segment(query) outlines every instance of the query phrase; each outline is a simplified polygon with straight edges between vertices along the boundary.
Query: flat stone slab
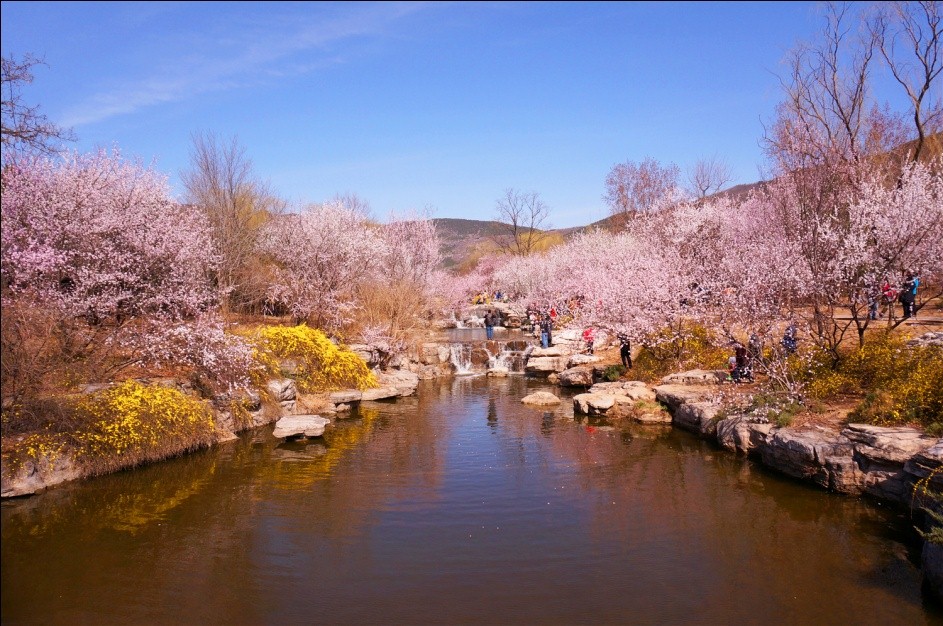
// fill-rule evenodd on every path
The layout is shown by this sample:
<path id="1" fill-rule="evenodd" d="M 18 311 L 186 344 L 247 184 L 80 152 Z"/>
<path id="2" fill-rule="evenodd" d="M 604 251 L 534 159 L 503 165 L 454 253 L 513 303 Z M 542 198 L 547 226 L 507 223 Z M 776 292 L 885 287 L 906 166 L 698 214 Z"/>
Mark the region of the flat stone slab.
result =
<path id="1" fill-rule="evenodd" d="M 614 395 L 627 397 L 633 400 L 643 400 L 656 401 L 656 392 L 649 388 L 646 383 L 639 381 L 629 381 L 627 382 L 610 382 L 596 383 L 589 389 L 589 393 L 606 393 Z"/>
<path id="2" fill-rule="evenodd" d="M 362 392 L 358 390 L 342 390 L 330 394 L 329 399 L 331 403 L 336 404 L 348 403 L 361 401 L 362 397 Z"/>
<path id="3" fill-rule="evenodd" d="M 559 404 L 562 400 L 560 398 L 549 392 L 535 392 L 522 398 L 521 402 L 525 404 L 540 405 L 542 406 Z"/>
<path id="4" fill-rule="evenodd" d="M 278 438 L 285 438 L 301 436 L 310 437 L 317 437 L 322 436 L 326 428 L 330 423 L 329 419 L 316 415 L 298 415 L 296 416 L 287 416 L 280 419 L 276 422 L 273 435 Z"/>
<path id="5" fill-rule="evenodd" d="M 557 356 L 555 357 L 535 357 L 532 355 L 527 361 L 525 368 L 526 372 L 539 373 L 561 372 L 565 370 L 567 361 L 566 357 Z"/>
<path id="6" fill-rule="evenodd" d="M 610 410 L 615 404 L 615 396 L 608 394 L 599 394 L 588 393 L 576 395 L 573 399 L 574 410 L 579 413 L 590 415 L 599 415 L 604 414 Z"/>
<path id="7" fill-rule="evenodd" d="M 663 384 L 680 385 L 714 385 L 722 383 L 726 381 L 728 373 L 724 370 L 703 370 L 697 369 L 679 373 L 671 374 L 662 379 Z"/>
<path id="8" fill-rule="evenodd" d="M 569 368 L 572 368 L 581 365 L 593 364 L 601 362 L 601 358 L 594 355 L 578 354 L 570 357 L 567 364 Z"/>
<path id="9" fill-rule="evenodd" d="M 680 406 L 687 403 L 702 402 L 710 398 L 712 394 L 708 389 L 703 386 L 671 385 L 661 385 L 654 388 L 656 395 L 657 401 L 667 405 L 671 411 L 675 411 Z"/>
<path id="10" fill-rule="evenodd" d="M 939 442 L 938 438 L 927 436 L 921 430 L 905 427 L 884 427 L 862 424 L 850 424 L 842 431 L 842 435 L 857 443 L 856 450 L 870 460 L 876 461 L 902 464 L 915 455 L 933 446 Z"/>
<path id="11" fill-rule="evenodd" d="M 364 390 L 361 396 L 361 401 L 373 401 L 397 397 L 401 394 L 396 387 L 389 386 L 387 387 L 382 387 Z"/>
<path id="12" fill-rule="evenodd" d="M 551 346 L 553 347 L 543 348 L 537 347 L 532 350 L 530 354 L 531 357 L 557 357 L 566 356 L 567 352 L 560 347 L 556 346 Z"/>

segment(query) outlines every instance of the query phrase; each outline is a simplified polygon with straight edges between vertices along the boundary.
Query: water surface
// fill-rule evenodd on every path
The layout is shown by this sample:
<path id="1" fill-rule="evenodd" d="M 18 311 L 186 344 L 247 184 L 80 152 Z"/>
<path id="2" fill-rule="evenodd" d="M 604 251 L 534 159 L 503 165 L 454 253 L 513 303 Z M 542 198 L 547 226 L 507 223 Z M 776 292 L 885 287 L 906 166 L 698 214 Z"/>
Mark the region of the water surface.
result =
<path id="1" fill-rule="evenodd" d="M 534 390 L 560 391 L 520 376 L 497 380 L 478 376 L 422 383 L 417 396 L 370 405 L 317 443 L 278 443 L 268 427 L 211 450 L 132 471 L 65 486 L 2 505 L 2 620 L 9 624 L 563 623 L 940 624 L 941 614 L 922 600 L 916 542 L 906 513 L 865 500 L 828 494 L 772 474 L 684 433 L 664 426 L 613 428 L 603 422 L 574 421 L 569 401 L 551 411 L 524 407 L 518 399 Z"/>

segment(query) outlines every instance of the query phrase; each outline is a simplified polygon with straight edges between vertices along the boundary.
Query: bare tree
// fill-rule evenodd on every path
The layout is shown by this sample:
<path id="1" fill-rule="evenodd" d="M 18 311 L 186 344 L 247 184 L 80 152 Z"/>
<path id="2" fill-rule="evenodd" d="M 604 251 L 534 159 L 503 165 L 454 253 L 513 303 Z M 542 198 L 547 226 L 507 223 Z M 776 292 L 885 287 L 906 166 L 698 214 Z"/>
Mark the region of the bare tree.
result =
<path id="1" fill-rule="evenodd" d="M 360 214 L 363 218 L 367 219 L 371 218 L 372 210 L 368 201 L 364 199 L 354 192 L 337 193 L 332 200 L 333 203 Z"/>
<path id="2" fill-rule="evenodd" d="M 711 158 L 699 160 L 689 171 L 687 177 L 690 190 L 695 197 L 702 200 L 709 195 L 719 192 L 732 178 L 730 167 L 726 162 L 715 155 Z"/>
<path id="3" fill-rule="evenodd" d="M 14 55 L 2 57 L 2 134 L 3 161 L 15 153 L 22 151 L 46 153 L 53 153 L 60 147 L 62 142 L 75 140 L 71 130 L 61 128 L 52 122 L 40 111 L 38 106 L 30 106 L 24 103 L 22 96 L 22 88 L 33 82 L 33 67 L 44 62 L 28 54 L 18 60 Z"/>
<path id="4" fill-rule="evenodd" d="M 648 158 L 640 163 L 628 161 L 613 166 L 606 178 L 606 193 L 603 197 L 610 206 L 610 213 L 617 228 L 623 228 L 635 215 L 655 210 L 677 190 L 680 171 L 675 164 L 662 165 L 653 158 Z"/>
<path id="5" fill-rule="evenodd" d="M 540 245 L 547 237 L 547 230 L 552 227 L 548 224 L 549 208 L 540 198 L 538 192 L 522 192 L 508 187 L 496 204 L 496 220 L 502 224 L 502 231 L 495 237 L 495 241 L 502 250 L 510 254 L 525 256 L 537 251 Z"/>
<path id="6" fill-rule="evenodd" d="M 870 28 L 879 50 L 895 80 L 902 86 L 911 103 L 914 127 L 917 137 L 915 147 L 911 158 L 915 162 L 919 160 L 927 136 L 939 130 L 943 122 L 943 96 L 940 78 L 943 66 L 943 11 L 939 1 L 921 1 L 917 2 L 897 2 L 882 6 L 871 22 Z"/>
<path id="7" fill-rule="evenodd" d="M 264 301 L 266 288 L 259 274 L 261 270 L 257 249 L 258 238 L 262 227 L 273 215 L 284 211 L 284 202 L 278 198 L 254 174 L 251 161 L 235 137 L 225 140 L 211 133 L 199 133 L 192 136 L 190 169 L 180 174 L 187 192 L 187 200 L 205 213 L 211 226 L 220 261 L 215 277 L 226 310 L 245 310 Z"/>

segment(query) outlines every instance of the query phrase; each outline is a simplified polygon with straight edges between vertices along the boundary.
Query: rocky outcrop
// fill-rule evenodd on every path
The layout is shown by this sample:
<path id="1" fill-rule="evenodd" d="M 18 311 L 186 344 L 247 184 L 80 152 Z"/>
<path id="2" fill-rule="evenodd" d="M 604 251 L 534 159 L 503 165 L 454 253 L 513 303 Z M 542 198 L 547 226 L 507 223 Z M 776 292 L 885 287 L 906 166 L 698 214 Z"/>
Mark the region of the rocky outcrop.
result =
<path id="1" fill-rule="evenodd" d="M 935 332 L 928 332 L 907 342 L 907 345 L 912 347 L 921 346 L 928 346 L 932 345 L 939 346 L 943 346 L 943 331 L 937 331 Z"/>
<path id="2" fill-rule="evenodd" d="M 716 441 L 722 447 L 756 457 L 765 465 L 793 477 L 811 482 L 827 489 L 848 494 L 866 493 L 885 500 L 907 503 L 916 481 L 930 479 L 938 489 L 943 487 L 943 477 L 938 469 L 943 463 L 943 441 L 911 428 L 850 424 L 840 432 L 819 428 L 781 428 L 749 414 L 724 415 L 720 404 L 713 401 L 710 387 L 700 383 L 696 385 L 662 385 L 655 388 L 657 400 L 667 406 L 675 425 Z M 680 377 L 668 377 L 664 380 L 678 380 Z M 694 379 L 704 379 L 699 374 Z"/>
<path id="3" fill-rule="evenodd" d="M 538 391 L 528 395 L 521 399 L 521 403 L 542 406 L 559 404 L 562 401 L 557 396 L 549 392 Z"/>
<path id="4" fill-rule="evenodd" d="M 40 457 L 37 461 L 27 460 L 13 468 L 4 460 L 0 469 L 3 478 L 0 496 L 4 498 L 30 495 L 41 492 L 50 487 L 69 481 L 75 480 L 82 477 L 82 472 L 67 454 L 59 454 L 54 456 L 46 455 Z"/>
<path id="5" fill-rule="evenodd" d="M 319 437 L 323 435 L 327 426 L 331 423 L 329 419 L 316 415 L 297 415 L 283 417 L 276 422 L 273 434 L 276 438 L 290 438 L 303 436 L 308 438 Z"/>

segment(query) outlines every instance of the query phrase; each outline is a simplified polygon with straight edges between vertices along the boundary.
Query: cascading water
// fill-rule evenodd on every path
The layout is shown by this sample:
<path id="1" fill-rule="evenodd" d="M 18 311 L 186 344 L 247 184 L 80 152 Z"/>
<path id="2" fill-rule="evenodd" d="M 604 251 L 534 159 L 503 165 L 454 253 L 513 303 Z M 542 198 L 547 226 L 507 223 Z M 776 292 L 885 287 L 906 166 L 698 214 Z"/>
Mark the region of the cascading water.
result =
<path id="1" fill-rule="evenodd" d="M 472 347 L 470 344 L 456 343 L 450 344 L 450 363 L 454 366 L 456 375 L 466 375 L 474 373 L 472 370 L 472 358 L 471 360 Z"/>

